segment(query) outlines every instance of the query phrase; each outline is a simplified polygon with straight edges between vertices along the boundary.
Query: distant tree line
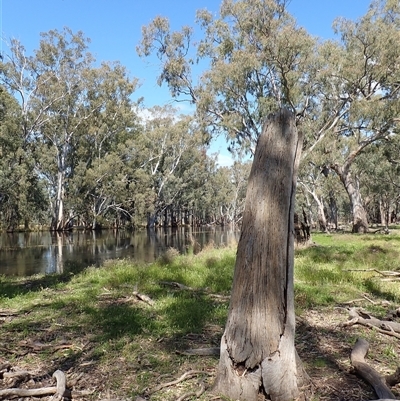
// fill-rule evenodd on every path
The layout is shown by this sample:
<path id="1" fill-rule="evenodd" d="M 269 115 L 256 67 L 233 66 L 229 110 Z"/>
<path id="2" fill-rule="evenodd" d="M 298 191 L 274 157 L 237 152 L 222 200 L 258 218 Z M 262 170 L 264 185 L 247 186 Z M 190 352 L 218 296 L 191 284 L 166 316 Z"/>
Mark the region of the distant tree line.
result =
<path id="1" fill-rule="evenodd" d="M 288 0 L 222 0 L 218 16 L 204 9 L 197 12 L 197 21 L 202 34 L 197 33 L 194 41 L 194 28 L 185 26 L 179 31 L 171 32 L 168 18 L 158 17 L 142 29 L 142 40 L 138 50 L 143 57 L 158 57 L 161 68 L 159 80 L 169 86 L 172 96 L 180 99 L 187 98 L 196 105 L 197 118 L 212 131 L 224 132 L 232 147 L 252 155 L 264 122 L 268 115 L 284 107 L 295 113 L 298 127 L 304 136 L 303 154 L 299 178 L 298 207 L 305 209 L 322 230 L 337 226 L 338 219 L 349 222 L 353 232 L 367 232 L 370 222 L 390 223 L 399 217 L 399 151 L 398 126 L 400 119 L 400 5 L 398 1 L 386 0 L 373 0 L 365 15 L 356 21 L 339 18 L 333 24 L 335 39 L 323 41 L 311 35 L 298 25 L 287 9 Z M 192 78 L 192 68 L 198 61 L 209 66 L 197 80 Z"/>
<path id="2" fill-rule="evenodd" d="M 119 62 L 97 64 L 89 51 L 87 38 L 68 29 L 45 32 L 34 55 L 27 55 L 22 43 L 13 39 L 0 62 L 0 228 L 12 231 L 22 227 L 44 226 L 56 231 L 76 226 L 91 228 L 194 224 L 223 224 L 241 222 L 249 166 L 263 123 L 269 114 L 282 107 L 290 109 L 304 138 L 297 190 L 298 215 L 306 215 L 311 225 L 323 231 L 340 228 L 340 223 L 349 223 L 354 232 L 367 232 L 371 223 L 387 225 L 400 220 L 400 145 L 398 124 L 400 119 L 400 5 L 395 1 L 373 0 L 366 14 L 357 21 L 338 19 L 334 22 L 335 39 L 322 41 L 306 32 L 287 11 L 285 0 L 223 0 L 218 17 L 202 9 L 196 14 L 203 36 L 193 41 L 194 29 L 186 26 L 176 32 L 171 31 L 167 18 L 157 17 L 143 29 L 142 42 L 136 47 L 140 56 L 158 58 L 161 66 L 158 82 L 169 87 L 172 98 L 194 104 L 194 115 L 181 115 L 171 106 L 157 106 L 148 111 L 134 94 L 139 80 L 130 76 Z M 225 136 L 236 161 L 232 167 L 218 167 L 215 155 L 209 155 L 209 142 L 217 135 Z M 192 68 L 199 62 L 208 66 L 195 80 Z"/>
<path id="3" fill-rule="evenodd" d="M 11 41 L 10 52 L 0 64 L 1 81 L 0 92 L 0 225 L 3 230 L 12 231 L 37 227 L 64 230 L 76 227 L 95 229 L 102 227 L 127 227 L 192 224 L 227 224 L 239 221 L 242 213 L 246 181 L 249 165 L 238 161 L 231 168 L 219 167 L 216 162 L 216 155 L 207 155 L 208 139 L 193 117 L 178 114 L 174 108 L 167 106 L 144 110 L 134 98 L 137 80 L 129 77 L 125 68 L 118 63 L 103 63 L 96 68 L 84 35 L 65 29 L 61 32 L 55 30 L 44 34 L 34 56 L 27 56 L 22 44 L 15 40 Z"/>

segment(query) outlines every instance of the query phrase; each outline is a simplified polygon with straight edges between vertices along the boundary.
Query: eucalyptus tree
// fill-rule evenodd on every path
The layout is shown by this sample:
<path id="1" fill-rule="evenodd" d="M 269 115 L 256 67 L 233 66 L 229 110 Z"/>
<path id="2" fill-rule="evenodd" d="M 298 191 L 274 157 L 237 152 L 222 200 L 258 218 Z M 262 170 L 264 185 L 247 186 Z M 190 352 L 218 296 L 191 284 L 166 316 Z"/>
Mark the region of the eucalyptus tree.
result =
<path id="1" fill-rule="evenodd" d="M 181 166 L 190 161 L 193 150 L 205 150 L 204 137 L 191 116 L 185 115 L 178 116 L 176 110 L 169 106 L 156 106 L 149 110 L 149 114 L 143 121 L 142 137 L 133 143 L 132 154 L 140 161 L 142 169 L 149 175 L 151 196 L 148 197 L 147 204 L 148 219 L 147 226 L 153 227 L 166 209 L 175 204 L 187 183 L 181 176 Z"/>
<path id="2" fill-rule="evenodd" d="M 313 56 L 316 42 L 305 30 L 297 26 L 295 21 L 285 10 L 286 0 L 260 0 L 238 1 L 224 0 L 221 5 L 219 18 L 214 18 L 212 13 L 205 10 L 197 11 L 197 21 L 204 32 L 204 37 L 196 41 L 193 29 L 185 25 L 180 32 L 171 32 L 167 18 L 157 17 L 147 26 L 143 27 L 141 44 L 136 48 L 141 56 L 149 56 L 155 53 L 161 62 L 160 84 L 166 83 L 175 98 L 195 103 L 198 120 L 208 132 L 224 133 L 228 139 L 232 141 L 232 148 L 240 149 L 253 154 L 258 136 L 267 115 L 281 106 L 286 106 L 302 114 L 308 106 L 308 98 L 313 86 L 313 78 L 317 71 Z M 208 66 L 196 82 L 193 76 L 193 67 L 197 62 L 201 67 Z"/>
<path id="3" fill-rule="evenodd" d="M 44 214 L 47 204 L 43 186 L 35 170 L 35 165 L 32 152 L 32 148 L 24 135 L 22 135 L 22 115 L 20 106 L 13 96 L 7 92 L 4 86 L 0 86 L 0 203 L 0 225 L 4 225 L 7 231 L 15 231 L 22 222 L 29 229 L 29 223 L 34 221 L 39 224 L 43 222 Z"/>
<path id="4" fill-rule="evenodd" d="M 94 59 L 88 51 L 88 41 L 81 32 L 75 34 L 67 27 L 61 32 L 54 30 L 42 34 L 42 39 L 34 56 L 26 56 L 24 47 L 16 40 L 11 40 L 9 60 L 2 64 L 2 80 L 5 86 L 18 97 L 21 105 L 23 122 L 22 126 L 23 136 L 35 146 L 41 173 L 47 179 L 53 216 L 51 226 L 51 230 L 63 230 L 69 222 L 65 217 L 65 202 L 68 180 L 73 176 L 76 158 L 74 153 L 84 135 L 91 132 L 90 127 L 98 128 L 101 120 L 109 118 L 107 135 L 113 135 L 119 122 L 119 113 L 120 104 L 126 105 L 137 83 L 128 79 L 125 70 L 119 66 L 103 66 L 97 69 L 93 67 Z"/>
<path id="5" fill-rule="evenodd" d="M 353 213 L 353 232 L 368 232 L 368 221 L 361 194 L 360 179 L 353 168 L 355 161 L 371 144 L 384 140 L 393 133 L 397 123 L 400 110 L 399 94 L 400 90 L 400 29 L 400 4 L 392 1 L 374 1 L 365 16 L 355 22 L 339 18 L 335 23 L 336 32 L 340 35 L 340 42 L 328 42 L 321 48 L 321 55 L 326 58 L 327 62 L 320 75 L 319 88 L 321 95 L 321 101 L 338 108 L 340 117 L 336 125 L 326 132 L 326 139 L 330 143 L 325 145 L 329 150 L 328 166 L 336 172 L 348 194 Z"/>
<path id="6" fill-rule="evenodd" d="M 243 215 L 246 192 L 247 182 L 251 166 L 251 161 L 244 162 L 240 160 L 235 160 L 232 166 L 224 167 L 219 167 L 211 177 L 208 192 L 209 209 L 213 211 L 214 221 L 221 224 L 237 224 L 241 222 Z"/>
<path id="7" fill-rule="evenodd" d="M 400 191 L 400 166 L 398 158 L 399 152 L 399 137 L 397 135 L 389 137 L 387 141 L 378 142 L 367 148 L 357 159 L 355 163 L 354 169 L 362 179 L 362 189 L 365 196 L 365 206 L 372 221 L 386 227 L 396 218 L 399 210 Z"/>
<path id="8" fill-rule="evenodd" d="M 137 102 L 131 101 L 131 96 L 136 86 L 136 80 L 131 80 L 128 76 L 125 68 L 118 63 L 102 63 L 101 67 L 89 69 L 85 75 L 85 87 L 88 94 L 87 101 L 93 111 L 91 116 L 82 125 L 79 140 L 75 145 L 73 151 L 74 163 L 74 173 L 72 178 L 74 190 L 70 191 L 71 207 L 75 215 L 83 212 L 86 217 L 90 219 L 90 226 L 96 229 L 99 217 L 104 217 L 107 213 L 117 219 L 120 214 L 131 220 L 132 189 L 131 178 L 133 169 L 126 143 L 137 138 L 139 127 L 137 113 Z"/>
<path id="9" fill-rule="evenodd" d="M 374 1 L 366 15 L 357 22 L 339 19 L 335 25 L 340 41 L 315 42 L 285 11 L 286 1 L 260 0 L 242 1 L 224 0 L 221 5 L 219 18 L 215 18 L 208 11 L 198 11 L 198 21 L 205 35 L 194 46 L 194 30 L 187 26 L 178 32 L 171 32 L 167 18 L 158 17 L 143 30 L 143 39 L 137 51 L 144 56 L 156 54 L 162 65 L 159 83 L 167 83 L 173 96 L 180 99 L 187 98 L 196 104 L 197 116 L 209 132 L 222 131 L 233 142 L 233 146 L 252 153 L 264 120 L 269 113 L 282 105 L 294 110 L 304 135 L 305 158 L 321 143 L 337 151 L 332 153 L 328 167 L 336 172 L 348 194 L 353 209 L 353 232 L 368 231 L 368 223 L 361 195 L 359 181 L 352 173 L 352 163 L 365 147 L 387 135 L 397 121 L 398 111 L 399 53 L 399 3 L 392 1 Z M 209 63 L 197 82 L 193 78 L 193 65 L 200 60 L 202 64 Z"/>

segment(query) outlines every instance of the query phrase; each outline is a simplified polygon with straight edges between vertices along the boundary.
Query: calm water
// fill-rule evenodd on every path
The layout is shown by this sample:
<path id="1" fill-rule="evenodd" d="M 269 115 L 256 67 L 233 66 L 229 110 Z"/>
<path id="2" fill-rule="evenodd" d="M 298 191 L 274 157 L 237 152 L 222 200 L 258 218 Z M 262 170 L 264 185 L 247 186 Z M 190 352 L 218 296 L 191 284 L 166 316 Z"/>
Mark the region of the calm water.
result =
<path id="1" fill-rule="evenodd" d="M 185 253 L 192 242 L 191 237 L 196 241 L 195 249 L 199 250 L 212 241 L 216 246 L 226 245 L 240 237 L 238 231 L 217 228 L 193 230 L 189 228 L 179 228 L 177 229 L 160 229 L 152 231 L 128 232 L 107 230 L 100 232 L 84 232 L 80 231 L 64 233 L 37 232 L 31 233 L 6 233 L 0 234 L 0 275 L 27 276 L 39 273 L 47 274 L 81 270 L 90 265 L 100 266 L 105 260 L 114 259 L 130 258 L 139 262 L 152 262 L 166 250 L 171 247 L 178 249 L 181 253 Z"/>

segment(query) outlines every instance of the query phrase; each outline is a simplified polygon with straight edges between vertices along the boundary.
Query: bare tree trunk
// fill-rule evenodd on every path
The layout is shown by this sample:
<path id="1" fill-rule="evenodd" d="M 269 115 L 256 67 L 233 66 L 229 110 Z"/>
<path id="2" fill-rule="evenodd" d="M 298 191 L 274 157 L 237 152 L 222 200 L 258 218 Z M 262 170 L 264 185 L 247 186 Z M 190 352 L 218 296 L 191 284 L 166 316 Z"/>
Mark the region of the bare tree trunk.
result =
<path id="1" fill-rule="evenodd" d="M 221 342 L 221 352 L 214 392 L 235 400 L 257 401 L 259 396 L 274 401 L 286 401 L 295 399 L 298 395 L 298 372 L 296 362 L 296 351 L 294 345 L 295 323 L 293 277 L 294 255 L 294 204 L 297 173 L 302 141 L 298 134 L 293 114 L 287 110 L 283 109 L 268 118 L 258 141 L 248 185 L 241 237 L 238 246 L 237 257 L 227 324 Z"/>
<path id="2" fill-rule="evenodd" d="M 336 231 L 338 228 L 338 209 L 335 197 L 332 190 L 329 193 L 329 198 L 330 218 L 330 222 L 332 225 L 333 223 Z"/>
<path id="3" fill-rule="evenodd" d="M 54 231 L 60 231 L 63 229 L 64 207 L 64 175 L 63 171 L 59 171 L 57 178 L 57 192 L 55 204 L 55 211 L 54 215 L 51 229 Z"/>
<path id="4" fill-rule="evenodd" d="M 368 223 L 367 214 L 363 204 L 360 189 L 359 182 L 357 178 L 351 174 L 350 169 L 350 165 L 345 164 L 343 167 L 336 164 L 331 166 L 333 170 L 337 173 L 345 188 L 349 197 L 352 206 L 353 218 L 353 224 L 352 233 L 365 233 L 369 231 L 369 227 Z"/>
<path id="5" fill-rule="evenodd" d="M 329 231 L 328 230 L 327 219 L 326 220 L 325 209 L 323 199 L 318 196 L 314 188 L 313 189 L 309 188 L 306 184 L 302 183 L 302 184 L 307 192 L 312 196 L 314 200 L 317 205 L 317 209 L 318 213 L 317 212 L 319 227 L 320 227 L 320 231 L 325 232 Z"/>

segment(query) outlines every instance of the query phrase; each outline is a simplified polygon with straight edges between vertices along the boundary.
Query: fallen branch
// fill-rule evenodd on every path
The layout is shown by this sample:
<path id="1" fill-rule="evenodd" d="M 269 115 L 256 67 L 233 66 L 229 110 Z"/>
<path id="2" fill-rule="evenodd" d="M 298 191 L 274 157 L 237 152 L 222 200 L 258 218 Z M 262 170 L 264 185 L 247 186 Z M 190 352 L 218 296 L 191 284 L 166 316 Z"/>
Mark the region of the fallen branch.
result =
<path id="1" fill-rule="evenodd" d="M 34 351 L 41 351 L 47 349 L 53 349 L 53 353 L 61 349 L 69 349 L 74 347 L 74 345 L 72 344 L 61 344 L 59 345 L 45 344 L 38 341 L 28 341 L 24 340 L 19 342 L 19 345 L 23 347 L 30 348 Z"/>
<path id="2" fill-rule="evenodd" d="M 31 389 L 26 389 L 12 388 L 8 389 L 0 390 L 0 399 L 8 399 L 12 397 L 31 397 L 40 396 L 51 395 L 56 393 L 57 389 L 56 387 L 43 387 L 45 388 Z"/>
<path id="3" fill-rule="evenodd" d="M 394 271 L 383 271 L 373 268 L 371 269 L 345 269 L 342 271 L 351 272 L 375 272 L 382 276 L 386 277 L 390 276 L 392 277 L 396 277 L 400 276 L 400 272 Z"/>
<path id="4" fill-rule="evenodd" d="M 66 381 L 65 376 L 63 372 L 59 370 L 56 370 L 53 375 L 57 382 L 57 386 L 46 387 L 34 389 L 28 389 L 12 388 L 0 390 L 0 399 L 8 399 L 12 397 L 35 397 L 49 395 L 55 395 L 50 399 L 56 401 L 62 400 L 66 389 Z"/>
<path id="5" fill-rule="evenodd" d="M 133 295 L 140 300 L 152 306 L 154 305 L 154 301 L 149 297 L 147 295 L 138 293 L 137 291 L 133 291 Z"/>
<path id="6" fill-rule="evenodd" d="M 192 288 L 178 282 L 172 282 L 162 281 L 158 283 L 161 285 L 172 287 L 175 288 L 182 290 L 194 291 L 196 290 Z M 201 289 L 200 291 L 202 291 Z"/>
<path id="7" fill-rule="evenodd" d="M 400 338 L 400 323 L 395 322 L 387 320 L 381 320 L 371 316 L 367 312 L 359 310 L 355 308 L 351 308 L 349 311 L 350 320 L 342 326 L 349 326 L 353 325 L 357 323 L 376 330 L 381 333 L 398 338 Z"/>
<path id="8" fill-rule="evenodd" d="M 220 348 L 218 347 L 212 347 L 210 348 L 190 349 L 188 349 L 184 351 L 177 351 L 178 354 L 190 356 L 219 356 L 220 354 Z"/>
<path id="9" fill-rule="evenodd" d="M 29 378 L 34 375 L 30 373 L 31 372 L 20 370 L 22 371 L 9 371 L 5 372 L 2 374 L 3 378 L 19 378 L 23 379 L 25 378 Z"/>
<path id="10" fill-rule="evenodd" d="M 15 316 L 19 313 L 17 311 L 5 309 L 0 309 L 0 317 L 4 317 Z"/>
<path id="11" fill-rule="evenodd" d="M 351 353 L 351 362 L 356 371 L 358 375 L 373 387 L 375 392 L 380 399 L 397 399 L 386 384 L 385 380 L 371 367 L 365 362 L 365 357 L 368 351 L 369 344 L 366 340 L 362 339 L 358 339 Z"/>
<path id="12" fill-rule="evenodd" d="M 199 397 L 205 392 L 205 387 L 204 383 L 201 383 L 200 388 L 197 392 L 188 392 L 179 397 L 178 397 L 176 401 L 182 401 L 190 397 L 194 396 L 198 398 Z"/>
<path id="13" fill-rule="evenodd" d="M 186 372 L 177 379 L 173 381 L 161 384 L 148 391 L 147 394 L 150 395 L 161 390 L 161 389 L 175 385 L 183 381 L 191 378 L 195 376 L 200 374 L 204 374 L 211 375 L 211 373 L 200 370 L 191 370 Z"/>
<path id="14" fill-rule="evenodd" d="M 56 389 L 56 393 L 51 397 L 50 401 L 62 401 L 64 397 L 64 394 L 66 390 L 66 379 L 65 375 L 62 371 L 58 370 L 53 373 L 52 377 L 56 379 L 57 383 Z"/>

